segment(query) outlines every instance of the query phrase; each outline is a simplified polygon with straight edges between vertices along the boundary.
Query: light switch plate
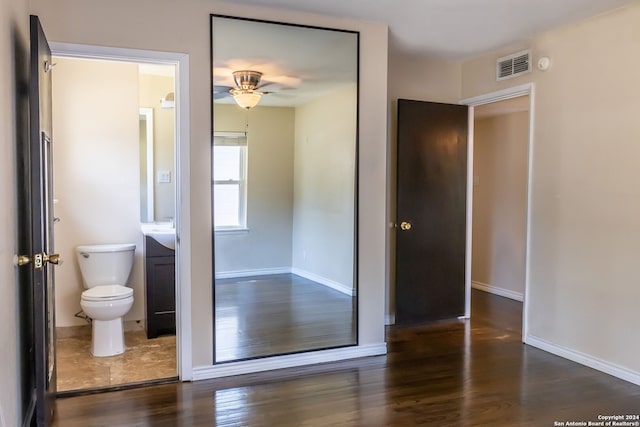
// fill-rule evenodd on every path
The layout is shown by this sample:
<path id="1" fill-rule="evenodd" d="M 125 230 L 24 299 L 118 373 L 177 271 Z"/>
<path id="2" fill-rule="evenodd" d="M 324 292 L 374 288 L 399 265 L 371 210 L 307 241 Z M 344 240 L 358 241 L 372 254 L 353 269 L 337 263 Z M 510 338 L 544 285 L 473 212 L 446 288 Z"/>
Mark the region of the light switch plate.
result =
<path id="1" fill-rule="evenodd" d="M 160 183 L 170 183 L 171 181 L 171 171 L 158 171 L 157 174 L 157 182 Z"/>

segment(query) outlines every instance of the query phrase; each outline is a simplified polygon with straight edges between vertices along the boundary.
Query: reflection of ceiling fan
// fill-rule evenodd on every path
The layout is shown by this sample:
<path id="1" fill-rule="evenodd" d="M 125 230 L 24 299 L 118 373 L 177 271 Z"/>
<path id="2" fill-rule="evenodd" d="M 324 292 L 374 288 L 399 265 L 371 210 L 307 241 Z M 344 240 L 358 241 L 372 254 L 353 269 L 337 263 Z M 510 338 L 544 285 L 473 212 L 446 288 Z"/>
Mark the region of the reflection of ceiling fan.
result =
<path id="1" fill-rule="evenodd" d="M 235 88 L 224 86 L 216 86 L 214 89 L 214 99 L 219 99 L 231 95 L 239 106 L 246 109 L 250 109 L 258 104 L 262 96 L 271 92 L 256 90 L 261 88 L 260 83 L 262 76 L 261 72 L 249 70 L 240 70 L 232 73 L 236 86 Z M 267 83 L 264 87 L 271 83 Z"/>

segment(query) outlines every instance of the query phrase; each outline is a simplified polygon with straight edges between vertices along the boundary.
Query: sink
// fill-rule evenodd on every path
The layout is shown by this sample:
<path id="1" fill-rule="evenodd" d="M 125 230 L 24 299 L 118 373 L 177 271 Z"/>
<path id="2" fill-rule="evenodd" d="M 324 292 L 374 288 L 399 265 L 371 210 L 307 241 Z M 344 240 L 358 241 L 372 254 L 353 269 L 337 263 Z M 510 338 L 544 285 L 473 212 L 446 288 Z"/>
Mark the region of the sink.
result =
<path id="1" fill-rule="evenodd" d="M 141 223 L 141 230 L 144 235 L 152 238 L 165 247 L 172 250 L 175 250 L 175 242 L 176 238 L 175 229 L 172 223 L 166 222 L 168 223 Z"/>

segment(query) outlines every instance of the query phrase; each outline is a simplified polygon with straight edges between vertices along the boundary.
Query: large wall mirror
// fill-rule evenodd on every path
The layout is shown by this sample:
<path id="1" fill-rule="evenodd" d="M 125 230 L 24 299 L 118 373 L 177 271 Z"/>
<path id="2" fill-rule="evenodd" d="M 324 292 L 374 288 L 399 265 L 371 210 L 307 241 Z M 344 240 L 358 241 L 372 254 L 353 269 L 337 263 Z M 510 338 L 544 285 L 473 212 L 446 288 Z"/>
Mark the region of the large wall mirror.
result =
<path id="1" fill-rule="evenodd" d="M 214 362 L 218 363 L 306 351 L 357 345 L 357 273 L 356 269 L 358 60 L 359 34 L 354 32 L 211 15 L 213 121 L 212 156 L 212 179 L 214 250 Z"/>

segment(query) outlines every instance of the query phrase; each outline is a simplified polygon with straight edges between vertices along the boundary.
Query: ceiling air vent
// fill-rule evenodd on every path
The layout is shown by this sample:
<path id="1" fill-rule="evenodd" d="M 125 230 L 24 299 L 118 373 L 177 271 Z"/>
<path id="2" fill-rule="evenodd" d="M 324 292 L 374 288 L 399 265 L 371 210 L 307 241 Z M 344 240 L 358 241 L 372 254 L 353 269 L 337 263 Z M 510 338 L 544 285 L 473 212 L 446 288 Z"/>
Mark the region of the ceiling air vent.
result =
<path id="1" fill-rule="evenodd" d="M 515 77 L 526 73 L 531 72 L 531 50 L 525 50 L 520 52 L 519 52 L 503 57 L 497 59 L 496 69 L 497 75 L 497 81 L 503 80 Z"/>

